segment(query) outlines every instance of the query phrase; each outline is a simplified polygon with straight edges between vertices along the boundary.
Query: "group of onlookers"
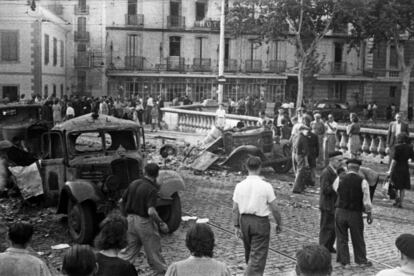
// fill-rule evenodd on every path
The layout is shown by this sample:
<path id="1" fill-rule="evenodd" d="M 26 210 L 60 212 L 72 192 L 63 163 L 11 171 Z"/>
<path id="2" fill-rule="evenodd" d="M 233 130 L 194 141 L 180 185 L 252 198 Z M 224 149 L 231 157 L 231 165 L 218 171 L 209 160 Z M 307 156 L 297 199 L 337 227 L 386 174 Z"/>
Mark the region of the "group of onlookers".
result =
<path id="1" fill-rule="evenodd" d="M 257 116 L 260 112 L 265 110 L 266 108 L 266 102 L 264 98 L 255 96 L 256 97 L 250 96 L 245 96 L 247 97 L 242 97 L 237 100 L 234 98 L 230 98 L 228 99 L 227 108 L 227 112 L 230 114 L 234 114 L 252 116 Z"/>

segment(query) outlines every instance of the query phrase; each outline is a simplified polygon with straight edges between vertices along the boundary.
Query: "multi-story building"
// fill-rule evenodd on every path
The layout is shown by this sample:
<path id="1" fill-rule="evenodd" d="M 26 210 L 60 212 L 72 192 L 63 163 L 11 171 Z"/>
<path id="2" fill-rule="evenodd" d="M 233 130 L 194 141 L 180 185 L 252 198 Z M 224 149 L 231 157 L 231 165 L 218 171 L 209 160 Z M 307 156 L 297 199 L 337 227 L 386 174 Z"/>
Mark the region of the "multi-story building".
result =
<path id="1" fill-rule="evenodd" d="M 12 101 L 17 100 L 20 95 L 25 94 L 27 99 L 33 94 L 37 94 L 46 97 L 50 95 L 61 96 L 66 93 L 66 88 L 67 74 L 66 69 L 68 65 L 67 54 L 68 50 L 66 46 L 71 44 L 70 28 L 65 21 L 46 9 L 39 7 L 33 11 L 26 1 L 1 1 L 0 6 L 0 98 L 7 98 Z"/>

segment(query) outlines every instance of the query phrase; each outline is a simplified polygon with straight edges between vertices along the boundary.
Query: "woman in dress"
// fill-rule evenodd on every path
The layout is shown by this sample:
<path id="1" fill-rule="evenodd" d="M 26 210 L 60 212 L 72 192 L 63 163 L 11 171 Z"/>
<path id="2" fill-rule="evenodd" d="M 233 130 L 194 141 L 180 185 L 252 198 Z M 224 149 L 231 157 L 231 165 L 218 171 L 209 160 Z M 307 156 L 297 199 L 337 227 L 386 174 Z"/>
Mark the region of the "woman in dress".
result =
<path id="1" fill-rule="evenodd" d="M 101 224 L 101 230 L 95 240 L 95 246 L 99 251 L 96 255 L 98 266 L 98 270 L 95 276 L 108 276 L 113 275 L 132 276 L 136 276 L 137 272 L 134 266 L 130 263 L 118 257 L 119 251 L 127 246 L 127 233 L 128 223 L 125 217 L 117 214 L 110 214 Z"/>
<path id="2" fill-rule="evenodd" d="M 355 158 L 359 156 L 361 150 L 360 131 L 360 124 L 357 122 L 359 121 L 357 115 L 354 113 L 350 113 L 350 118 L 351 124 L 347 126 L 347 127 L 346 131 L 349 138 L 348 143 L 348 148 L 351 154 L 351 158 Z"/>
<path id="3" fill-rule="evenodd" d="M 62 120 L 62 108 L 60 104 L 58 99 L 55 99 L 53 104 L 52 107 L 53 115 L 53 119 L 54 125 L 59 124 Z"/>
<path id="4" fill-rule="evenodd" d="M 224 263 L 218 261 L 213 258 L 213 252 L 215 239 L 214 238 L 214 234 L 209 226 L 203 223 L 196 223 L 191 227 L 186 236 L 186 247 L 191 251 L 191 256 L 184 260 L 171 264 L 166 273 L 165 276 L 231 276 L 230 271 Z"/>
<path id="5" fill-rule="evenodd" d="M 393 159 L 391 163 L 389 172 L 390 178 L 396 189 L 398 191 L 395 203 L 393 205 L 397 207 L 402 208 L 402 203 L 404 199 L 405 194 L 405 190 L 409 190 L 411 187 L 409 170 L 408 159 L 414 160 L 414 152 L 412 146 L 408 142 L 408 138 L 405 133 L 401 133 L 397 135 L 397 143 L 395 146 L 395 151 Z"/>

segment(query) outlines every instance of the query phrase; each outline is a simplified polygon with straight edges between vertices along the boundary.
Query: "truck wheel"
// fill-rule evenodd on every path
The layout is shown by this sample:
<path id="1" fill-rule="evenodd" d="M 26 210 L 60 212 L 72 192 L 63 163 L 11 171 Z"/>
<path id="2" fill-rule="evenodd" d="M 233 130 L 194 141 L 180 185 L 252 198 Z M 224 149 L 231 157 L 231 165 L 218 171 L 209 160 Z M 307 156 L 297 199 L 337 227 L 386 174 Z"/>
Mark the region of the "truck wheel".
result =
<path id="1" fill-rule="evenodd" d="M 92 204 L 86 202 L 82 203 L 75 202 L 72 200 L 68 200 L 68 224 L 69 232 L 75 243 L 86 244 L 92 242 L 94 235 L 94 209 Z"/>
<path id="2" fill-rule="evenodd" d="M 172 233 L 178 229 L 180 225 L 181 221 L 181 202 L 178 193 L 174 193 L 172 196 L 172 201 L 171 205 L 162 206 L 157 208 L 157 210 L 161 219 L 167 224 L 169 229 L 169 233 Z"/>
<path id="3" fill-rule="evenodd" d="M 290 146 L 286 145 L 284 145 L 283 148 L 283 153 L 284 157 L 286 157 L 290 158 L 286 161 L 278 163 L 272 165 L 272 167 L 276 173 L 288 173 L 292 166 L 291 154 L 291 150 Z"/>

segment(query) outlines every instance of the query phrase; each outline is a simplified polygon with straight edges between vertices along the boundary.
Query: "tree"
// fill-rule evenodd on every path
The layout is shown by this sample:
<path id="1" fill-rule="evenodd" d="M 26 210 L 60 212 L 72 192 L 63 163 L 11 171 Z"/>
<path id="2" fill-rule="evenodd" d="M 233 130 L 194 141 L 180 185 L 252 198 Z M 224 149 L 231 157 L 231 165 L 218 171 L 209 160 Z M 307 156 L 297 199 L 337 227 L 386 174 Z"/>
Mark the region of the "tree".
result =
<path id="1" fill-rule="evenodd" d="M 304 82 L 307 73 L 312 72 L 315 62 L 318 58 L 317 49 L 318 44 L 333 26 L 337 22 L 338 0 L 236 0 L 229 12 L 227 19 L 228 26 L 234 36 L 240 36 L 245 34 L 256 35 L 258 40 L 265 42 L 283 39 L 287 40 L 295 47 L 296 53 L 298 72 L 298 90 L 296 106 L 301 106 L 303 100 Z"/>
<path id="2" fill-rule="evenodd" d="M 347 19 L 353 26 L 353 33 L 351 45 L 357 45 L 362 41 L 373 38 L 374 48 L 379 46 L 382 43 L 394 45 L 398 58 L 398 64 L 401 75 L 401 80 L 402 84 L 401 88 L 400 111 L 405 115 L 407 115 L 411 72 L 414 65 L 414 55 L 405 54 L 404 47 L 411 43 L 414 35 L 414 0 L 349 0 L 343 3 L 342 11 Z"/>

